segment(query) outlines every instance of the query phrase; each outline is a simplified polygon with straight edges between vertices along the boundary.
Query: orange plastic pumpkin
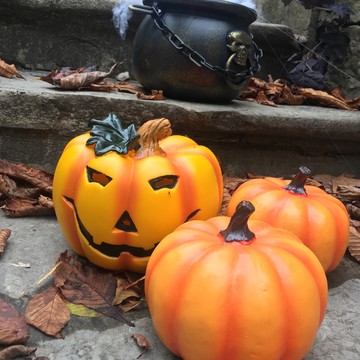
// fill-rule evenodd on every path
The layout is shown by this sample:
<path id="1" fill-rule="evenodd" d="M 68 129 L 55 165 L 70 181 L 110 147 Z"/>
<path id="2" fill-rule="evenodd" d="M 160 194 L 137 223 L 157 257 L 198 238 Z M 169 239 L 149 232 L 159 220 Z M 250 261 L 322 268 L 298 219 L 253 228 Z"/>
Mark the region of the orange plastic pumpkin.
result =
<path id="1" fill-rule="evenodd" d="M 260 221 L 248 219 L 254 208 L 250 202 L 241 202 L 232 218 L 220 216 L 203 221 L 194 220 L 182 225 L 162 240 L 151 256 L 145 276 L 145 294 L 153 324 L 160 339 L 173 353 L 185 360 L 300 360 L 308 353 L 316 336 L 317 331 L 324 317 L 327 303 L 327 282 L 324 270 L 315 255 L 293 234 Z"/>
<path id="2" fill-rule="evenodd" d="M 85 256 L 96 265 L 113 270 L 128 270 L 143 273 L 152 252 L 161 239 L 181 224 L 191 219 L 205 219 L 217 215 L 221 204 L 223 184 L 220 166 L 215 156 L 208 148 L 199 145 L 187 137 L 171 134 L 170 122 L 166 119 L 156 119 L 147 122 L 136 132 L 133 124 L 124 130 L 119 118 L 111 113 L 105 120 L 90 120 L 91 131 L 75 138 L 69 142 L 60 158 L 55 171 L 53 186 L 53 200 L 57 219 L 70 246 L 79 254 Z"/>
<path id="3" fill-rule="evenodd" d="M 318 257 L 326 272 L 330 272 L 338 266 L 346 250 L 349 239 L 349 215 L 344 205 L 338 199 L 315 186 L 304 185 L 311 171 L 305 167 L 300 167 L 298 172 L 291 181 L 270 177 L 250 180 L 237 187 L 230 200 L 225 214 L 230 216 L 234 213 L 237 203 L 242 200 L 252 201 L 257 211 L 252 215 L 252 219 L 265 221 L 276 227 L 287 229 L 297 235 Z"/>

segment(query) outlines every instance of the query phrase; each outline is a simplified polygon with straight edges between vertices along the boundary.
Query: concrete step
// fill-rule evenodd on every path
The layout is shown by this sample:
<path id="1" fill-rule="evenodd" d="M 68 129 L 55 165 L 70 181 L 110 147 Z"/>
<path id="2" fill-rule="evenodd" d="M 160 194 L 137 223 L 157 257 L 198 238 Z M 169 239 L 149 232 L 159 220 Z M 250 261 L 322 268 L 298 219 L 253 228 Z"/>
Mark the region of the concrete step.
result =
<path id="1" fill-rule="evenodd" d="M 126 68 L 132 73 L 131 64 L 131 55 L 132 41 L 138 27 L 144 17 L 144 13 L 128 11 L 130 17 L 124 38 L 121 37 L 113 22 L 113 9 L 117 2 L 116 0 L 104 0 L 100 2 L 92 0 L 77 1 L 73 0 L 54 1 L 50 0 L 0 0 L 0 57 L 10 63 L 14 63 L 29 69 L 52 70 L 65 66 L 76 67 L 98 65 L 100 69 L 105 70 L 117 61 L 123 61 Z M 262 61 L 262 70 L 260 76 L 267 76 L 270 72 L 276 78 L 284 73 L 282 62 L 297 50 L 298 46 L 294 39 L 292 30 L 287 26 L 276 24 L 257 23 L 251 24 L 251 30 L 258 46 L 263 50 L 266 61 Z M 124 4 L 139 3 L 139 0 L 123 0 Z"/>
<path id="2" fill-rule="evenodd" d="M 121 92 L 106 93 L 87 91 L 62 91 L 38 78 L 41 73 L 34 71 L 23 71 L 26 80 L 0 78 L 0 158 L 15 162 L 21 162 L 53 171 L 63 148 L 70 139 L 88 130 L 88 121 L 93 118 L 103 119 L 110 113 L 114 113 L 123 118 L 126 124 L 133 123 L 138 127 L 147 120 L 159 117 L 167 117 L 172 122 L 173 133 L 187 135 L 200 143 L 209 146 L 220 159 L 224 173 L 228 175 L 242 176 L 246 171 L 275 176 L 290 176 L 299 165 L 306 165 L 315 173 L 325 173 L 337 175 L 344 173 L 350 173 L 360 177 L 360 112 L 308 106 L 287 106 L 271 107 L 237 100 L 225 105 L 193 103 L 168 99 L 160 101 L 139 100 L 135 95 Z"/>

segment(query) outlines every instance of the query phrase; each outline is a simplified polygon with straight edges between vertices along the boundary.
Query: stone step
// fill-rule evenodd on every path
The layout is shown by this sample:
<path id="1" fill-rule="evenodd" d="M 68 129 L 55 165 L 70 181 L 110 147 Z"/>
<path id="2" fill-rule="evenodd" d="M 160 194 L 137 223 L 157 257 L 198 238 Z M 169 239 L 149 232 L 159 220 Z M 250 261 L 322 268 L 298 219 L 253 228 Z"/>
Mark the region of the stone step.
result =
<path id="1" fill-rule="evenodd" d="M 246 171 L 275 176 L 290 176 L 299 165 L 305 165 L 315 173 L 326 173 L 336 175 L 347 173 L 360 177 L 360 112 L 309 106 L 284 106 L 272 107 L 236 100 L 224 105 L 195 103 L 167 99 L 159 101 L 140 100 L 133 94 L 118 92 L 105 93 L 86 91 L 62 91 L 43 81 L 38 80 L 39 72 L 33 71 L 23 71 L 26 80 L 0 78 L 0 158 L 15 162 L 25 163 L 53 171 L 63 148 L 70 139 L 88 130 L 87 124 L 90 119 L 104 119 L 110 112 L 120 116 L 126 124 L 134 123 L 137 128 L 144 122 L 153 118 L 166 117 L 171 121 L 173 133 L 187 135 L 200 143 L 210 147 L 220 160 L 224 173 L 230 176 L 242 176 Z"/>
<path id="2" fill-rule="evenodd" d="M 10 63 L 14 63 L 28 69 L 47 70 L 54 70 L 65 66 L 78 68 L 78 67 L 98 65 L 101 70 L 106 71 L 116 62 L 123 61 L 126 69 L 132 74 L 132 65 L 131 56 L 132 42 L 138 27 L 144 17 L 142 13 L 129 11 L 130 19 L 125 35 L 125 39 L 121 38 L 112 20 L 116 0 L 104 0 L 100 2 L 92 0 L 77 1 L 73 0 L 54 1 L 50 0 L 0 0 L 0 57 Z M 284 61 L 298 49 L 292 30 L 284 25 L 260 23 L 256 22 L 251 25 L 250 29 L 258 46 L 263 50 L 264 56 L 261 62 L 262 68 L 258 76 L 265 77 L 270 73 L 275 78 L 281 77 L 284 73 Z M 125 0 L 126 5 L 132 1 Z M 133 1 L 139 4 L 139 0 Z"/>
<path id="3" fill-rule="evenodd" d="M 135 123 L 137 127 L 147 120 L 158 117 L 168 117 L 175 133 L 184 134 L 211 148 L 220 159 L 224 171 L 229 175 L 242 176 L 245 171 L 278 176 L 288 176 L 300 165 L 306 165 L 316 173 L 325 172 L 333 174 L 350 173 L 360 176 L 359 148 L 360 136 L 360 113 L 326 108 L 302 106 L 281 106 L 274 108 L 236 100 L 224 105 L 193 103 L 167 99 L 163 101 L 146 101 L 137 99 L 135 95 L 124 93 L 104 93 L 85 91 L 61 91 L 44 82 L 37 80 L 38 75 L 65 66 L 77 67 L 98 65 L 100 70 L 106 71 L 117 61 L 125 61 L 120 71 L 131 71 L 131 42 L 144 15 L 135 12 L 130 20 L 125 40 L 121 39 L 112 21 L 112 10 L 117 1 L 71 0 L 56 1 L 52 0 L 0 0 L 0 58 L 24 68 L 23 73 L 27 80 L 0 78 L 0 158 L 44 168 L 53 171 L 64 146 L 73 137 L 87 130 L 87 123 L 92 118 L 102 119 L 112 112 L 123 118 L 126 123 Z M 283 74 L 283 60 L 298 48 L 291 30 L 285 25 L 255 23 L 250 26 L 257 45 L 263 49 L 262 70 L 257 76 L 265 78 L 270 73 L 275 79 Z"/>

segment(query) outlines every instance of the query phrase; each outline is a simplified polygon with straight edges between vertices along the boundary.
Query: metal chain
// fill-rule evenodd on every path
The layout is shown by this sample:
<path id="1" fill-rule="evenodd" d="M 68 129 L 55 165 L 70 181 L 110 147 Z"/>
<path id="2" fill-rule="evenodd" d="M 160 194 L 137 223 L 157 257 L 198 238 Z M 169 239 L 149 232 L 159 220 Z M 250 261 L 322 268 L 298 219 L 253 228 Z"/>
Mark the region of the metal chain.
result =
<path id="1" fill-rule="evenodd" d="M 185 55 L 195 64 L 200 67 L 204 67 L 224 77 L 228 80 L 230 79 L 233 84 L 241 84 L 245 79 L 250 77 L 260 70 L 259 60 L 263 55 L 262 50 L 258 48 L 255 42 L 253 42 L 254 58 L 251 67 L 240 72 L 235 71 L 210 64 L 200 53 L 194 50 L 184 43 L 178 35 L 177 35 L 169 28 L 161 17 L 161 10 L 157 6 L 155 1 L 151 7 L 152 11 L 151 15 L 155 24 L 157 27 L 174 47 Z"/>

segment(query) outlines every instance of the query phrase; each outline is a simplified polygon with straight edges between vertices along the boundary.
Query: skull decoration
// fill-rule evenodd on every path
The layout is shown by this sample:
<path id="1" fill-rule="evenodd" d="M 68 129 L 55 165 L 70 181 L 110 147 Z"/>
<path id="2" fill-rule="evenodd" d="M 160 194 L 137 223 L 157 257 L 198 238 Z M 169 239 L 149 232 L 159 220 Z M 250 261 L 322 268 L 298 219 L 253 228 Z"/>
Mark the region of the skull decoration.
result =
<path id="1" fill-rule="evenodd" d="M 250 57 L 251 53 L 252 38 L 250 34 L 244 31 L 231 31 L 227 36 L 227 46 L 234 54 L 231 55 L 228 61 L 229 65 L 233 60 L 237 64 L 241 66 L 246 66 L 248 58 Z"/>
<path id="2" fill-rule="evenodd" d="M 63 151 L 55 170 L 53 188 L 53 198 L 56 215 L 66 239 L 74 251 L 101 267 L 113 270 L 127 270 L 143 273 L 152 252 L 161 239 L 183 223 L 191 219 L 206 219 L 217 215 L 221 204 L 223 186 L 220 166 L 214 154 L 207 147 L 198 145 L 188 137 L 171 134 L 170 120 L 162 118 L 146 122 L 136 131 L 134 125 L 124 128 L 119 118 L 111 113 L 105 120 L 90 120 L 91 131 L 73 138 Z"/>

